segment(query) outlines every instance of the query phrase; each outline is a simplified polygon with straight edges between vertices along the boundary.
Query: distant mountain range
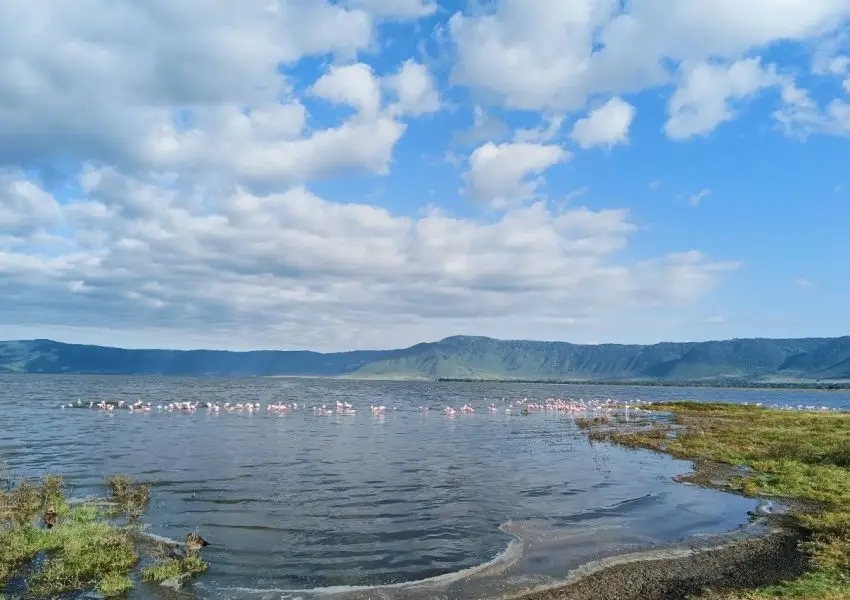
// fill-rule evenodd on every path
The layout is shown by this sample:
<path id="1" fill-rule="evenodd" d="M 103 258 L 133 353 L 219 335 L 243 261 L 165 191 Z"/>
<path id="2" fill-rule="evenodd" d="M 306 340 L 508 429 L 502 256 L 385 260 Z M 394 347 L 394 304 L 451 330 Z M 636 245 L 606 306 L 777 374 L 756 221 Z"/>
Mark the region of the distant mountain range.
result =
<path id="1" fill-rule="evenodd" d="M 456 336 L 431 343 L 421 343 L 405 349 L 332 353 L 304 351 L 262 351 L 238 352 L 203 350 L 133 350 L 41 340 L 0 342 L 0 373 L 68 373 L 101 374 L 251 376 L 342 376 L 354 378 L 419 379 L 506 379 L 575 381 L 694 382 L 733 381 L 750 382 L 811 382 L 850 381 L 850 338 L 753 339 L 644 345 L 583 345 L 560 342 L 501 340 L 484 337 Z"/>

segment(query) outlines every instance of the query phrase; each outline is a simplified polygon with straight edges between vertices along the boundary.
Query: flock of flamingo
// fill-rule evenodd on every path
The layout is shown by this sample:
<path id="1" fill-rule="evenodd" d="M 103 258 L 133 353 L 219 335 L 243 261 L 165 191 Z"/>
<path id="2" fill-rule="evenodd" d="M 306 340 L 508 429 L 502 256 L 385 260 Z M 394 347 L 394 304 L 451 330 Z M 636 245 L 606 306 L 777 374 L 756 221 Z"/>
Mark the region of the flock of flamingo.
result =
<path id="1" fill-rule="evenodd" d="M 157 405 L 141 400 L 130 402 L 124 400 L 114 401 L 85 402 L 79 399 L 74 403 L 62 404 L 61 409 L 80 408 L 109 412 L 118 410 L 133 413 L 195 413 L 199 411 L 215 414 L 251 414 L 264 412 L 271 415 L 283 415 L 298 411 L 308 411 L 317 416 L 353 416 L 358 413 L 352 403 L 338 401 L 330 405 L 326 404 L 308 407 L 305 403 L 292 403 L 270 402 L 265 405 L 265 412 L 260 402 L 230 403 L 195 401 L 172 402 Z M 641 411 L 640 406 L 648 403 L 637 399 L 628 404 L 619 403 L 612 399 L 600 400 L 590 400 L 566 398 L 547 398 L 539 401 L 533 398 L 513 399 L 503 398 L 498 401 L 490 401 L 486 405 L 487 414 L 503 413 L 507 415 L 520 414 L 526 415 L 543 412 L 556 412 L 573 414 L 613 410 L 617 408 Z M 459 408 L 448 406 L 435 408 L 421 405 L 418 410 L 421 415 L 437 412 L 450 416 L 474 414 L 477 409 L 467 402 Z M 378 416 L 397 411 L 396 407 L 388 408 L 383 405 L 372 405 L 368 408 L 372 414 Z"/>
<path id="2" fill-rule="evenodd" d="M 526 398 L 512 400 L 507 398 L 495 401 L 485 399 L 487 414 L 525 415 L 553 412 L 571 414 L 609 412 L 618 409 L 639 413 L 645 411 L 641 407 L 652 403 L 638 399 L 627 402 L 618 402 L 609 398 L 605 400 L 590 400 L 567 398 L 548 398 L 540 400 Z M 262 412 L 262 405 L 258 402 L 230 403 L 195 401 L 172 402 L 157 405 L 141 400 L 130 402 L 124 400 L 114 401 L 84 402 L 79 398 L 75 403 L 61 404 L 61 408 L 84 408 L 108 412 L 118 410 L 134 413 L 160 412 L 165 413 L 195 413 L 199 411 L 215 414 L 252 414 Z M 310 406 L 309 411 L 316 416 L 353 416 L 357 414 L 354 404 L 336 400 L 335 404 Z M 476 408 L 466 402 L 459 408 L 448 406 L 434 408 L 427 406 L 419 406 L 419 414 L 424 415 L 440 412 L 450 417 L 475 414 Z M 265 413 L 272 415 L 283 415 L 294 412 L 308 410 L 307 404 L 294 402 L 289 403 L 271 402 L 265 405 Z M 771 405 L 769 407 L 790 410 L 822 411 L 837 410 L 822 406 L 789 405 L 785 406 Z M 373 415 L 384 416 L 388 411 L 397 412 L 396 406 L 389 409 L 383 405 L 372 405 L 368 408 Z"/>

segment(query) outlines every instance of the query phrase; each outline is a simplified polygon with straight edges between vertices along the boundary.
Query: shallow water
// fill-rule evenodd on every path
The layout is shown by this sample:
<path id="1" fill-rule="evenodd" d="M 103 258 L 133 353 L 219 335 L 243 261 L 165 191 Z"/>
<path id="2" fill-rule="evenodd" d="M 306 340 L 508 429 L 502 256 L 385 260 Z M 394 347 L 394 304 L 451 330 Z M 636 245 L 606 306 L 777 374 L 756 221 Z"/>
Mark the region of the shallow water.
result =
<path id="1" fill-rule="evenodd" d="M 176 539 L 197 528 L 212 545 L 203 552 L 212 568 L 194 587 L 199 597 L 304 596 L 317 593 L 356 594 L 358 586 L 404 584 L 383 589 L 381 597 L 416 597 L 416 587 L 405 584 L 490 564 L 475 577 L 444 577 L 419 586 L 457 598 L 472 593 L 457 581 L 474 581 L 476 593 L 515 589 L 554 580 L 591 558 L 733 529 L 746 524 L 753 501 L 672 482 L 672 476 L 688 470 L 688 464 L 646 452 L 589 444 L 567 414 L 534 414 L 528 417 L 488 414 L 485 407 L 493 399 L 561 397 L 659 400 L 678 398 L 850 407 L 850 393 L 732 390 L 407 382 L 367 382 L 303 379 L 209 379 L 0 375 L 0 461 L 15 475 L 63 474 L 77 496 L 102 493 L 103 475 L 122 472 L 152 484 L 153 500 L 146 517 L 153 533 Z M 296 402 L 311 406 L 346 401 L 360 409 L 355 416 L 320 417 L 307 410 L 282 415 L 140 413 L 58 410 L 59 403 L 144 398 L 155 405 L 173 401 Z M 460 406 L 467 402 L 479 409 L 472 415 L 419 414 L 419 406 Z M 370 404 L 387 405 L 387 415 L 378 418 L 367 409 Z M 143 587 L 135 594 L 150 597 L 152 589 Z"/>

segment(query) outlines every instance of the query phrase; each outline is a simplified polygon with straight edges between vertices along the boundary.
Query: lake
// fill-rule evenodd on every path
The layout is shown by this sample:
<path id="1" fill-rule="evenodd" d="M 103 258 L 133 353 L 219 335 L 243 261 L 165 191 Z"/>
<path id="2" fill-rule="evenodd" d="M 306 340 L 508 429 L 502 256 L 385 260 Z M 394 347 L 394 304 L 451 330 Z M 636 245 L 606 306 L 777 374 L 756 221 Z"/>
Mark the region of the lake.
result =
<path id="1" fill-rule="evenodd" d="M 595 558 L 747 527 L 755 501 L 673 482 L 672 476 L 688 471 L 688 463 L 653 454 L 588 443 L 569 414 L 537 413 L 527 417 L 504 414 L 505 399 L 560 397 L 625 401 L 687 399 L 850 408 L 850 393 L 779 390 L 694 389 L 521 384 L 349 381 L 313 379 L 251 379 L 22 375 L 0 375 L 0 465 L 18 477 L 62 473 L 77 497 L 103 493 L 103 476 L 121 472 L 152 485 L 152 501 L 145 518 L 153 533 L 178 540 L 195 528 L 212 544 L 203 552 L 211 568 L 193 587 L 201 598 L 355 596 L 380 585 L 385 597 L 426 597 L 437 588 L 448 598 L 510 590 L 558 580 L 566 571 Z M 157 404 L 179 401 L 245 402 L 295 402 L 308 408 L 279 415 L 262 412 L 232 414 L 59 410 L 61 402 L 141 399 Z M 317 416 L 308 407 L 347 401 L 358 409 L 355 416 Z M 476 413 L 445 416 L 440 409 L 469 403 Z M 133 596 L 154 598 L 160 592 L 143 585 Z M 369 405 L 386 405 L 386 415 L 372 415 Z M 485 407 L 495 400 L 500 411 L 491 415 Z M 422 414 L 420 405 L 439 409 Z"/>

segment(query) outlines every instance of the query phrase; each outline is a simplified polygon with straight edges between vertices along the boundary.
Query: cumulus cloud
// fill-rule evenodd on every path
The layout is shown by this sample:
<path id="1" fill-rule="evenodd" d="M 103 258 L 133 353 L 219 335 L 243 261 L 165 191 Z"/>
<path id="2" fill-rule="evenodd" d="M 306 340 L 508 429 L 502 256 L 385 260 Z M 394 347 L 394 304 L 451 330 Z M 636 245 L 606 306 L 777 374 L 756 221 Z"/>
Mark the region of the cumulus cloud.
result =
<path id="1" fill-rule="evenodd" d="M 87 170 L 84 194 L 62 208 L 60 222 L 44 221 L 58 232 L 70 228 L 75 232 L 64 248 L 26 252 L 0 246 L 0 293 L 4 324 L 73 325 L 133 332 L 155 323 L 160 330 L 191 331 L 195 342 L 221 346 L 247 336 L 254 346 L 278 343 L 329 349 L 357 345 L 390 346 L 454 332 L 462 325 L 476 329 L 502 317 L 554 322 L 568 317 L 578 321 L 611 311 L 653 306 L 680 306 L 706 293 L 733 264 L 714 261 L 698 253 L 675 254 L 630 264 L 617 259 L 634 229 L 625 210 L 592 210 L 581 207 L 554 213 L 541 202 L 510 210 L 495 220 L 459 219 L 435 210 L 418 218 L 398 216 L 372 205 L 331 203 L 301 187 L 259 196 L 237 186 L 212 197 L 207 189 L 174 191 L 165 180 L 132 178 L 105 167 Z M 46 191 L 23 195 L 13 210 L 26 215 L 43 204 Z"/>
<path id="2" fill-rule="evenodd" d="M 610 148 L 616 145 L 628 143 L 628 132 L 635 115 L 636 109 L 631 105 L 619 97 L 615 97 L 593 111 L 585 118 L 578 120 L 574 125 L 571 136 L 576 143 L 583 148 L 589 148 L 595 146 L 606 146 Z"/>
<path id="3" fill-rule="evenodd" d="M 4 133 L 0 162 L 21 165 L 60 157 L 64 160 L 99 160 L 144 168 L 154 163 L 161 146 L 174 143 L 170 135 L 178 110 L 194 122 L 208 109 L 235 113 L 244 107 L 271 106 L 288 86 L 280 71 L 281 65 L 291 65 L 305 56 L 333 53 L 346 57 L 369 45 L 373 37 L 373 17 L 363 10 L 347 9 L 323 0 L 312 2 L 250 0 L 212 5 L 198 0 L 176 3 L 160 0 L 138 3 L 127 0 L 47 0 L 39 3 L 13 0 L 0 4 L 0 38 L 5 42 L 0 53 L 0 128 Z"/>
<path id="4" fill-rule="evenodd" d="M 504 208 L 531 199 L 541 182 L 540 174 L 552 166 L 569 158 L 569 154 L 557 145 L 526 143 L 521 142 L 496 144 L 489 142 L 478 147 L 469 157 L 469 169 L 465 176 L 467 184 L 466 192 L 473 200 L 489 204 L 492 208 Z"/>
<path id="5" fill-rule="evenodd" d="M 398 72 L 386 78 L 385 84 L 396 97 L 398 101 L 389 109 L 396 114 L 416 116 L 437 111 L 440 107 L 440 100 L 435 81 L 433 77 L 425 66 L 410 59 L 405 61 Z"/>
<path id="6" fill-rule="evenodd" d="M 359 114 L 367 118 L 375 118 L 381 106 L 381 94 L 380 83 L 374 75 L 371 67 L 363 63 L 357 63 L 343 66 L 333 66 L 311 86 L 310 91 L 315 95 L 336 103 L 349 105 L 356 109 Z"/>
<path id="7" fill-rule="evenodd" d="M 670 82 L 670 65 L 684 60 L 694 64 L 711 58 L 733 60 L 749 50 L 780 40 L 793 41 L 826 34 L 837 29 L 850 14 L 850 3 L 846 0 L 785 0 L 778 6 L 775 0 L 755 0 L 744 5 L 733 1 L 705 2 L 698 0 L 647 0 L 625 4 L 615 0 L 583 0 L 564 4 L 543 0 L 504 0 L 474 14 L 454 14 L 449 25 L 450 37 L 457 49 L 459 61 L 453 73 L 454 81 L 472 87 L 495 102 L 514 108 L 533 109 L 577 110 L 584 107 L 588 97 L 597 94 L 622 94 Z"/>
<path id="8" fill-rule="evenodd" d="M 348 5 L 354 8 L 359 8 L 381 17 L 399 19 L 416 19 L 428 16 L 434 14 L 438 8 L 437 2 L 432 0 L 348 0 Z"/>
<path id="9" fill-rule="evenodd" d="M 13 236 L 28 236 L 38 231 L 56 224 L 59 220 L 61 213 L 60 205 L 53 196 L 47 193 L 36 184 L 23 178 L 21 174 L 17 172 L 7 170 L 0 172 L 0 230 L 5 234 Z"/>
<path id="10" fill-rule="evenodd" d="M 686 250 L 635 262 L 625 251 L 636 229 L 626 209 L 595 210 L 572 205 L 556 208 L 536 198 L 548 169 L 571 158 L 558 139 L 569 110 L 584 109 L 588 95 L 614 98 L 574 126 L 573 137 L 581 146 L 625 144 L 635 109 L 618 96 L 670 77 L 659 56 L 699 61 L 709 55 L 739 52 L 761 38 L 801 36 L 829 30 L 844 4 L 787 1 L 790 13 L 762 11 L 769 19 L 733 19 L 731 6 L 713 4 L 717 19 L 701 22 L 704 4 L 649 0 L 623 14 L 616 0 L 584 0 L 570 5 L 534 0 L 505 0 L 497 10 L 452 17 L 447 29 L 459 52 L 453 80 L 474 87 L 476 106 L 463 182 L 467 196 L 499 212 L 461 209 L 462 218 L 435 207 L 415 217 L 365 203 L 343 185 L 323 199 L 316 183 L 345 173 L 388 174 L 395 149 L 415 118 L 440 110 L 450 97 L 425 65 L 404 55 L 373 57 L 384 19 L 411 20 L 436 14 L 438 3 L 426 0 L 247 0 L 229 3 L 110 0 L 9 0 L 0 5 L 0 325 L 2 331 L 71 332 L 72 339 L 127 345 L 144 338 L 157 345 L 301 347 L 324 349 L 397 346 L 460 332 L 500 334 L 562 331 L 600 319 L 687 305 L 712 289 L 735 264 Z M 541 126 L 509 130 L 489 101 L 543 111 Z M 804 103 L 799 98 L 791 121 L 800 122 Z M 662 23 L 664 36 L 647 33 L 655 21 Z M 835 121 L 842 113 L 838 105 L 827 110 Z M 697 40 L 694 53 L 682 40 Z"/>
<path id="11" fill-rule="evenodd" d="M 684 67 L 682 82 L 670 99 L 668 105 L 669 118 L 664 126 L 665 133 L 672 139 L 681 140 L 710 133 L 721 123 L 733 119 L 735 115 L 730 105 L 730 101 L 743 100 L 752 96 L 760 90 L 780 82 L 773 66 L 763 67 L 759 59 L 745 59 L 726 65 L 703 62 Z"/>

